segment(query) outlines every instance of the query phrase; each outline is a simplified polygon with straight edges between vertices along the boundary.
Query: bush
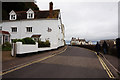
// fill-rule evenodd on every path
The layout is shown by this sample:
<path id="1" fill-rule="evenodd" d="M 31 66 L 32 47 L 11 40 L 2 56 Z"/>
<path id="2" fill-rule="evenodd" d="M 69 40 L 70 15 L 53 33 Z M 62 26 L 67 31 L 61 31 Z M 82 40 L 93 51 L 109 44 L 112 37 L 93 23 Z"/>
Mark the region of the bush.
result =
<path id="1" fill-rule="evenodd" d="M 26 37 L 27 38 L 19 39 L 15 39 L 14 38 L 13 43 L 19 42 L 22 42 L 24 44 L 35 44 L 35 42 L 32 38 Z"/>
<path id="2" fill-rule="evenodd" d="M 47 41 L 44 43 L 46 47 L 50 47 L 50 44 L 49 40 L 45 40 Z"/>
<path id="3" fill-rule="evenodd" d="M 22 39 L 15 39 L 14 38 L 13 43 L 20 42 L 22 42 L 24 45 L 25 41 Z"/>
<path id="4" fill-rule="evenodd" d="M 9 42 L 5 42 L 2 46 L 2 50 L 5 51 L 10 51 L 12 47 L 12 46 Z"/>
<path id="5" fill-rule="evenodd" d="M 21 39 L 23 40 L 23 44 L 35 44 L 35 42 L 32 38 L 28 37 Z"/>
<path id="6" fill-rule="evenodd" d="M 42 41 L 38 41 L 38 45 L 39 49 L 41 47 L 50 47 L 50 43 L 49 40 L 44 41 L 46 42 Z"/>

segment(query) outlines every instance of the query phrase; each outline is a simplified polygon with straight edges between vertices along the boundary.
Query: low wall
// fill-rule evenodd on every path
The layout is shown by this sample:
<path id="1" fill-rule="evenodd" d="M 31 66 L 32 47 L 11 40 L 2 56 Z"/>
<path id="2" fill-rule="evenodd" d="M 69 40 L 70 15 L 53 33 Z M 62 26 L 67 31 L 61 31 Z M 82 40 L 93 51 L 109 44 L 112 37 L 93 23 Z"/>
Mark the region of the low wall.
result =
<path id="1" fill-rule="evenodd" d="M 21 54 L 26 53 L 37 52 L 38 50 L 38 43 L 34 44 L 22 44 L 22 42 L 16 42 L 16 46 L 17 52 L 16 54 Z"/>
<path id="2" fill-rule="evenodd" d="M 112 47 L 108 47 L 108 53 L 106 53 L 114 56 L 118 56 L 116 47 L 114 46 Z M 91 50 L 96 51 L 95 49 L 95 45 L 73 45 L 71 46 L 76 46 L 86 48 Z M 103 49 L 104 48 L 100 47 L 100 52 L 103 53 Z"/>
<path id="3" fill-rule="evenodd" d="M 35 52 L 44 51 L 55 49 L 59 48 L 57 47 L 61 47 L 62 46 L 52 47 L 48 47 L 38 48 L 38 43 L 36 41 L 36 44 L 22 44 L 22 42 L 17 42 L 13 44 L 13 48 L 11 54 L 13 56 L 15 56 L 15 54 L 22 54 Z"/>

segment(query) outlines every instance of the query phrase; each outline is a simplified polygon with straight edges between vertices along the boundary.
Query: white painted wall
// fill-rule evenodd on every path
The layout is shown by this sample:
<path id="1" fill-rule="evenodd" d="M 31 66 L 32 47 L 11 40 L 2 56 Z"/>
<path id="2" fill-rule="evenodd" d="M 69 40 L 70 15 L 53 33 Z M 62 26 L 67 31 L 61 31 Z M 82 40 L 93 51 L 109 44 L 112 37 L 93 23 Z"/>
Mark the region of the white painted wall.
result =
<path id="1" fill-rule="evenodd" d="M 62 32 L 61 28 L 59 29 L 58 25 L 62 26 L 61 25 L 60 20 L 54 19 L 36 19 L 34 20 L 28 20 L 12 21 L 4 21 L 2 27 L 3 25 L 3 30 L 8 31 L 11 35 L 11 39 L 21 39 L 26 37 L 30 37 L 34 34 L 41 34 L 41 40 L 45 41 L 45 39 L 50 38 L 49 40 L 51 44 L 51 47 L 57 47 L 62 46 L 64 45 L 64 41 L 62 40 L 61 42 L 61 39 L 63 39 L 63 33 L 60 32 Z M 26 32 L 26 27 L 31 27 L 33 28 L 33 32 Z M 11 27 L 17 27 L 17 32 L 13 32 L 11 31 Z M 48 27 L 52 29 L 52 31 L 50 32 L 46 31 L 48 30 Z M 60 40 L 57 39 L 59 38 Z"/>
<path id="2" fill-rule="evenodd" d="M 47 50 L 57 49 L 57 47 L 45 47 L 45 48 L 38 48 L 38 43 L 36 42 L 36 44 L 22 44 L 22 42 L 16 42 L 16 54 L 32 53 L 32 52 L 45 51 Z M 12 48 L 11 55 L 14 56 L 14 53 L 13 53 L 15 48 Z M 13 44 L 14 45 L 14 44 Z M 13 46 L 14 47 L 14 46 Z"/>
<path id="3" fill-rule="evenodd" d="M 18 42 L 16 43 L 17 47 L 17 54 L 21 54 L 25 53 L 36 52 L 38 51 L 38 43 L 34 44 L 29 44 L 25 45 L 27 44 L 22 44 L 22 42 Z"/>

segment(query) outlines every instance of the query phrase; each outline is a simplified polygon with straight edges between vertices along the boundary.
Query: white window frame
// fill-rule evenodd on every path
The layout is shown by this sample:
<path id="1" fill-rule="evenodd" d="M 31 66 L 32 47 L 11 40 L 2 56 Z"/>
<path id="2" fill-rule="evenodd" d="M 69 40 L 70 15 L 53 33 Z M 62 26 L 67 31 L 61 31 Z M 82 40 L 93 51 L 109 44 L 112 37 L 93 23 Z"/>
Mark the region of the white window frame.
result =
<path id="1" fill-rule="evenodd" d="M 26 12 L 27 14 L 27 19 L 34 19 L 34 11 L 31 9 L 30 9 Z"/>
<path id="2" fill-rule="evenodd" d="M 16 15 L 14 14 L 15 15 L 10 15 L 10 20 L 16 20 Z"/>
<path id="3" fill-rule="evenodd" d="M 26 32 L 31 33 L 29 32 L 33 32 L 33 27 L 26 27 Z"/>
<path id="4" fill-rule="evenodd" d="M 12 10 L 9 14 L 10 16 L 10 20 L 16 20 L 17 18 L 17 17 L 16 13 Z"/>
<path id="5" fill-rule="evenodd" d="M 14 33 L 18 32 L 18 31 L 17 27 L 11 27 L 11 32 Z M 13 30 L 13 28 L 16 28 L 16 31 Z"/>

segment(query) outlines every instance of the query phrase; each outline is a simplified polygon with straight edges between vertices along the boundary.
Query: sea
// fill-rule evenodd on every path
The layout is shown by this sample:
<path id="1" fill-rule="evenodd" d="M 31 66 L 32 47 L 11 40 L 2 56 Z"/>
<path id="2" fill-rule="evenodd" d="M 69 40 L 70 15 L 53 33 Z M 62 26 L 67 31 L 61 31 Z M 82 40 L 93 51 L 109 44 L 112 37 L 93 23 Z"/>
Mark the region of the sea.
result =
<path id="1" fill-rule="evenodd" d="M 97 41 L 91 41 L 93 45 L 96 45 Z M 69 45 L 70 45 L 70 41 L 66 41 L 66 44 Z"/>

